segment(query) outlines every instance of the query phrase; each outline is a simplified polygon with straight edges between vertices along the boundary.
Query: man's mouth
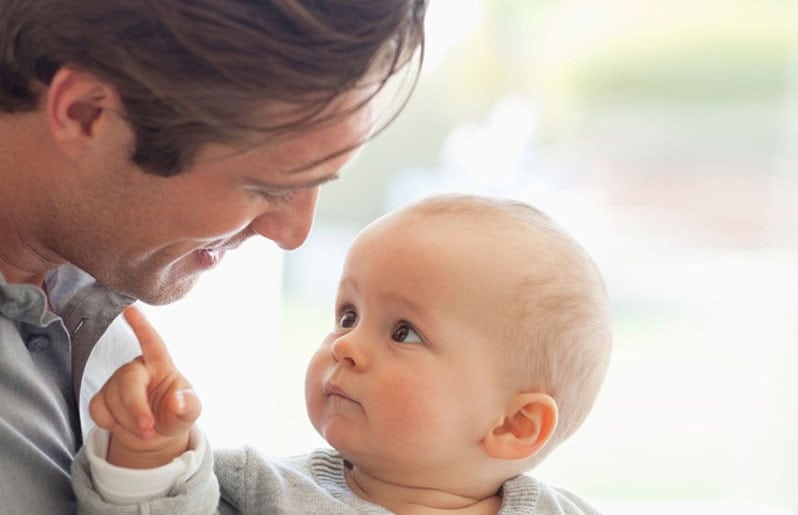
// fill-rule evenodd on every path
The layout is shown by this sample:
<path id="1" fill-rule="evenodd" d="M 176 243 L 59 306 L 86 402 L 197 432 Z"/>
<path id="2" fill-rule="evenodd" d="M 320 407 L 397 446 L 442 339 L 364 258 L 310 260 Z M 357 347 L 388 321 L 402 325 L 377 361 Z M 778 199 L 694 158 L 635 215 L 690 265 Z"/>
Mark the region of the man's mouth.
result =
<path id="1" fill-rule="evenodd" d="M 222 259 L 226 251 L 220 248 L 215 249 L 197 249 L 194 253 L 200 263 L 200 266 L 205 269 L 211 268 L 217 265 Z"/>
<path id="2" fill-rule="evenodd" d="M 198 248 L 195 252 L 202 264 L 203 268 L 210 268 L 218 264 L 223 258 L 226 252 L 237 249 L 243 242 L 243 241 L 232 241 L 225 244 L 206 248 Z"/>
<path id="3" fill-rule="evenodd" d="M 200 250 L 209 254 L 209 255 L 215 259 L 221 259 L 224 255 L 225 251 L 220 249 L 202 249 Z"/>

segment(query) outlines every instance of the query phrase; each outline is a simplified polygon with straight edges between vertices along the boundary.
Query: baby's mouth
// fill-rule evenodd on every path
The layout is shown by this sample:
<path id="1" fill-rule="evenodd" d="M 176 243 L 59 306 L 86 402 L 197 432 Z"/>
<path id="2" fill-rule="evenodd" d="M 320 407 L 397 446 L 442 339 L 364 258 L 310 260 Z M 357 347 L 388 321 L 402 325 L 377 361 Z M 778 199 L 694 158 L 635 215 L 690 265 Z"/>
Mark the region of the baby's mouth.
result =
<path id="1" fill-rule="evenodd" d="M 337 385 L 329 382 L 324 385 L 324 393 L 329 396 L 333 396 L 340 397 L 353 402 L 357 402 L 344 390 Z"/>

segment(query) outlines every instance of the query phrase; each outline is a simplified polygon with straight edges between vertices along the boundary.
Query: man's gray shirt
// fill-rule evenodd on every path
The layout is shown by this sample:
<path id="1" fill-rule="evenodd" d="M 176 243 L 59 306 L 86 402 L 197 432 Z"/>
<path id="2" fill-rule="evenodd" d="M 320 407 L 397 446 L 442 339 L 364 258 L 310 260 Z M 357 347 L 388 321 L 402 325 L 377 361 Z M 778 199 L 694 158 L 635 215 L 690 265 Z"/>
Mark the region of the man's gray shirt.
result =
<path id="1" fill-rule="evenodd" d="M 132 333 L 121 318 L 114 322 L 124 306 L 131 303 L 133 299 L 115 294 L 99 285 L 88 275 L 72 266 L 64 266 L 51 272 L 44 281 L 50 302 L 41 288 L 24 284 L 8 284 L 0 274 L 0 514 L 58 514 L 75 512 L 75 503 L 69 476 L 71 463 L 92 423 L 88 415 L 88 401 L 116 368 L 140 353 Z"/>

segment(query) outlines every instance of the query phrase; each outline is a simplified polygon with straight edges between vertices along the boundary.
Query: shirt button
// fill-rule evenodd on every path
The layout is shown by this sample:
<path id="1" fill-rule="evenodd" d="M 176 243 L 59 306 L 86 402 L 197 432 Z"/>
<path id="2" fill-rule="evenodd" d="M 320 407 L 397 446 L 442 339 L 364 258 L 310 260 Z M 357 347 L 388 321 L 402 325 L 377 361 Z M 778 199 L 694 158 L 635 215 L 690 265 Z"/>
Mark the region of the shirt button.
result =
<path id="1" fill-rule="evenodd" d="M 50 344 L 50 339 L 48 336 L 41 334 L 35 335 L 28 340 L 27 345 L 29 351 L 32 352 L 37 353 L 45 351 L 49 348 Z"/>
<path id="2" fill-rule="evenodd" d="M 2 307 L 2 313 L 7 317 L 11 319 L 15 319 L 20 316 L 21 310 L 18 305 L 14 304 L 8 304 Z"/>

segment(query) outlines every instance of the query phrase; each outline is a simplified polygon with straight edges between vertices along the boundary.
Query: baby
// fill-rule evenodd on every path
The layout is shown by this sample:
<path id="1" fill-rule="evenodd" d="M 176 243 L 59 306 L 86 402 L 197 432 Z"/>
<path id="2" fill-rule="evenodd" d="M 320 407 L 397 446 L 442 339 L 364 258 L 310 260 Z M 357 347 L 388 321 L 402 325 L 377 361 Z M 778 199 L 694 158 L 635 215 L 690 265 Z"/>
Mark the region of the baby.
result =
<path id="1" fill-rule="evenodd" d="M 594 403 L 607 369 L 612 339 L 610 307 L 602 278 L 586 252 L 543 212 L 519 202 L 471 196 L 441 196 L 417 202 L 378 219 L 359 234 L 347 255 L 337 296 L 334 327 L 310 361 L 306 376 L 306 406 L 312 424 L 332 447 L 289 459 L 266 458 L 249 448 L 211 453 L 203 436 L 192 426 L 199 413 L 199 402 L 172 363 L 158 335 L 134 308 L 124 314 L 142 345 L 143 356 L 119 369 L 92 401 L 91 410 L 97 426 L 73 467 L 73 481 L 81 511 L 88 513 L 130 513 L 132 503 L 144 513 L 356 513 L 580 514 L 597 512 L 573 493 L 547 485 L 527 473 L 580 426 Z"/>

